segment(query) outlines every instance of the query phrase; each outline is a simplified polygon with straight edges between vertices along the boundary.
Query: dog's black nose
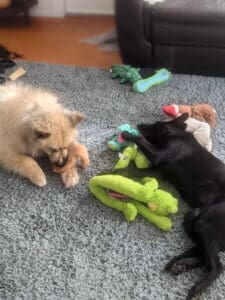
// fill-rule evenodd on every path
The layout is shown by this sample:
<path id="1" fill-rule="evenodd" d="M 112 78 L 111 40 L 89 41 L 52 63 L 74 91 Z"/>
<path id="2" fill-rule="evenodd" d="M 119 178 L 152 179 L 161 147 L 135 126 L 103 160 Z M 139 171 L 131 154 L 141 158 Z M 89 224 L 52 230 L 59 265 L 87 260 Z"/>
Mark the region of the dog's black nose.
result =
<path id="1" fill-rule="evenodd" d="M 60 161 L 54 163 L 54 165 L 58 167 L 62 167 L 65 166 L 66 162 L 67 162 L 67 158 L 64 159 L 64 160 L 60 162 Z"/>

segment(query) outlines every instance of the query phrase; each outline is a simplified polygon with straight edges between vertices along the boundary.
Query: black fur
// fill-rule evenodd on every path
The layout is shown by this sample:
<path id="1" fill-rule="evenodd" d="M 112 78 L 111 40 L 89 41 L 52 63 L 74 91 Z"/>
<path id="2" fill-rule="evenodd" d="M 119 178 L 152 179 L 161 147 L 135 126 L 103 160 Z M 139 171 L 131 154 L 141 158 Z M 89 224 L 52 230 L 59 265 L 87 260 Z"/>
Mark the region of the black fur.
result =
<path id="1" fill-rule="evenodd" d="M 187 299 L 192 299 L 205 290 L 221 273 L 223 269 L 218 254 L 221 251 L 225 250 L 225 165 L 218 159 L 202 147 L 194 138 L 191 133 L 185 132 L 186 123 L 184 123 L 188 116 L 187 114 L 183 114 L 182 116 L 172 121 L 166 122 L 158 122 L 150 125 L 142 124 L 137 126 L 141 134 L 140 137 L 134 137 L 127 132 L 123 132 L 124 139 L 136 143 L 150 161 L 155 169 L 159 170 L 163 177 L 174 185 L 181 194 L 183 198 L 193 209 L 184 216 L 184 227 L 187 234 L 195 244 L 193 248 L 175 258 L 166 266 L 166 270 L 176 275 L 189 269 L 202 266 L 205 268 L 203 277 L 189 292 Z"/>

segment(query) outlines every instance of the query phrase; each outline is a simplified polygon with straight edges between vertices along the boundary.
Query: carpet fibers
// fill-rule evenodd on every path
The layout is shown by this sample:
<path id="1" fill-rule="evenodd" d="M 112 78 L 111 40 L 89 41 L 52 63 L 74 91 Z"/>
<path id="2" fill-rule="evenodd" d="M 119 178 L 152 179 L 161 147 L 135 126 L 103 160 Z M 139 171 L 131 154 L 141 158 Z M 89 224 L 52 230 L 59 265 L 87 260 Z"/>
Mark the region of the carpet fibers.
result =
<path id="1" fill-rule="evenodd" d="M 57 175 L 51 172 L 48 162 L 40 161 L 47 176 L 48 184 L 44 189 L 37 188 L 25 179 L 0 169 L 0 299 L 72 299 L 81 300 L 98 299 L 102 300 L 115 299 L 185 299 L 188 290 L 201 275 L 203 270 L 194 270 L 174 278 L 163 272 L 163 267 L 170 258 L 190 246 L 190 242 L 183 231 L 182 224 L 183 215 L 188 208 L 181 200 L 178 214 L 173 217 L 173 229 L 168 233 L 162 232 L 140 216 L 132 223 L 126 222 L 122 214 L 104 206 L 89 193 L 88 182 L 92 176 L 112 167 L 118 158 L 116 154 L 107 149 L 106 144 L 116 126 L 125 123 L 135 124 L 140 121 L 146 122 L 162 119 L 161 108 L 163 104 L 174 102 L 184 103 L 210 102 L 218 111 L 218 125 L 213 135 L 214 147 L 213 152 L 224 161 L 225 125 L 224 117 L 225 99 L 225 80 L 221 78 L 177 75 L 173 75 L 169 82 L 155 87 L 144 95 L 135 94 L 129 85 L 120 85 L 117 80 L 111 80 L 109 71 L 29 63 L 20 63 L 26 70 L 27 74 L 21 80 L 32 85 L 46 87 L 59 94 L 64 105 L 71 109 L 77 109 L 87 114 L 87 119 L 80 126 L 80 141 L 85 143 L 90 150 L 91 165 L 88 170 L 82 171 L 79 185 L 75 188 L 66 190 Z M 225 274 L 221 276 L 203 295 L 203 299 L 225 299 Z M 221 254 L 222 261 L 225 266 L 225 256 Z"/>

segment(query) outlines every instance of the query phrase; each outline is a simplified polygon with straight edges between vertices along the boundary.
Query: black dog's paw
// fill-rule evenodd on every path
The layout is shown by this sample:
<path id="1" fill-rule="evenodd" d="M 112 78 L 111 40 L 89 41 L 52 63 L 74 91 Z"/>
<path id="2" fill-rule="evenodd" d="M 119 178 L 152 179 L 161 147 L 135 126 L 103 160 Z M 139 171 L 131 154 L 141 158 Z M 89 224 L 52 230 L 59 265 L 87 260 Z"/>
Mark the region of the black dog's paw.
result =
<path id="1" fill-rule="evenodd" d="M 133 142 L 135 143 L 137 141 L 138 137 L 132 134 L 127 131 L 123 131 L 121 134 L 122 138 L 127 141 Z"/>
<path id="2" fill-rule="evenodd" d="M 165 267 L 165 271 L 168 271 L 174 275 L 178 275 L 191 269 L 198 265 L 197 264 L 196 261 L 198 260 L 195 258 L 183 258 L 181 259 L 175 259 L 169 262 Z"/>
<path id="3" fill-rule="evenodd" d="M 201 294 L 198 290 L 198 287 L 196 286 L 194 286 L 189 290 L 186 300 L 200 300 L 201 298 Z"/>
<path id="4" fill-rule="evenodd" d="M 187 271 L 187 266 L 181 262 L 179 261 L 175 261 L 177 262 L 169 262 L 165 267 L 165 271 L 167 271 L 169 272 L 173 275 L 178 275 L 186 271 Z"/>

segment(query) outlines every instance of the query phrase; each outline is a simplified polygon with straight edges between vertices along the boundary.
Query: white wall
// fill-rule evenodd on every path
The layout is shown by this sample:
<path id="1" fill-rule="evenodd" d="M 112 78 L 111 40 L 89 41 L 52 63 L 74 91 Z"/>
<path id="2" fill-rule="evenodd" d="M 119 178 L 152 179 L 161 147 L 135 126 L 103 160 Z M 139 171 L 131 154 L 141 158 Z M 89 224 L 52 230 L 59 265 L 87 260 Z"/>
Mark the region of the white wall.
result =
<path id="1" fill-rule="evenodd" d="M 64 0 L 39 0 L 37 5 L 36 5 L 30 9 L 30 12 L 32 16 L 54 17 L 63 17 L 65 14 L 65 5 Z"/>
<path id="2" fill-rule="evenodd" d="M 66 13 L 71 14 L 105 14 L 109 15 L 113 14 L 114 10 L 114 0 L 65 0 L 65 9 Z"/>
<path id="3" fill-rule="evenodd" d="M 72 14 L 95 14 L 112 15 L 114 12 L 114 0 L 39 0 L 37 5 L 36 5 L 29 10 L 32 16 L 55 17 L 63 17 L 67 14 L 71 15 Z"/>

